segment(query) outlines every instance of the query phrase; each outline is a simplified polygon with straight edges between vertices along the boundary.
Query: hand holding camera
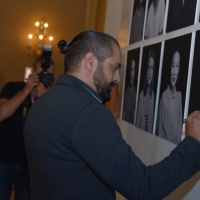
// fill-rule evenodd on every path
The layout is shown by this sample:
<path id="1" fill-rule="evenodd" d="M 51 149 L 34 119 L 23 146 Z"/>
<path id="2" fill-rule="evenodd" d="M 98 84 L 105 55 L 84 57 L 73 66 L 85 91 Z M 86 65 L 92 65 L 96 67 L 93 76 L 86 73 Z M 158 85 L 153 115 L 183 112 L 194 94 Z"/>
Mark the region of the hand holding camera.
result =
<path id="1" fill-rule="evenodd" d="M 29 93 L 32 91 L 34 87 L 36 87 L 39 83 L 39 77 L 37 73 L 33 72 L 31 72 L 31 73 L 26 81 L 25 90 Z"/>
<path id="2" fill-rule="evenodd" d="M 52 60 L 51 61 L 51 56 L 52 50 L 51 45 L 44 45 L 42 57 L 37 59 L 33 65 L 33 68 L 30 67 L 26 67 L 25 71 L 25 75 L 24 80 L 26 82 L 25 91 L 28 93 L 32 91 L 35 86 L 37 89 L 33 91 L 35 97 L 41 96 L 42 94 L 48 90 L 53 83 L 54 81 L 54 75 L 55 66 Z"/>

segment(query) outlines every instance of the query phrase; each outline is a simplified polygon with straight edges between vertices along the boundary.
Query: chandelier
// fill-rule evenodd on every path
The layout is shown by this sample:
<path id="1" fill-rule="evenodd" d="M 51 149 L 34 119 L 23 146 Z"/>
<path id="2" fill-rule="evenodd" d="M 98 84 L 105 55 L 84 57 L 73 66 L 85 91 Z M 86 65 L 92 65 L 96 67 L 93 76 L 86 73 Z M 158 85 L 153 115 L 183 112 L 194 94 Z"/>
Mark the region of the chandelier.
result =
<path id="1" fill-rule="evenodd" d="M 53 36 L 48 36 L 47 34 L 48 30 L 48 26 L 49 26 L 46 20 L 44 19 L 41 20 L 36 22 L 35 23 L 35 29 L 34 33 L 32 33 L 28 34 L 28 44 L 29 54 L 32 56 L 41 56 L 43 50 L 43 46 L 47 44 L 49 44 L 51 45 L 53 38 Z"/>

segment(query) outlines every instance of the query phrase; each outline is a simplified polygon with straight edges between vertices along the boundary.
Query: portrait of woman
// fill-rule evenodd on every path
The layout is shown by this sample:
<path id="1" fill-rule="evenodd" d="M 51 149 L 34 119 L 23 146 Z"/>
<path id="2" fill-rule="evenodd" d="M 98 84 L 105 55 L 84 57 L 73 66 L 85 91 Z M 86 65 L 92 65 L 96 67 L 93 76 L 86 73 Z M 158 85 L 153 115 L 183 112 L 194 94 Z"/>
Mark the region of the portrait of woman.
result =
<path id="1" fill-rule="evenodd" d="M 125 86 L 124 99 L 123 104 L 122 119 L 130 123 L 134 124 L 135 118 L 136 100 L 137 89 L 138 71 L 139 60 L 140 50 L 141 49 L 137 48 L 128 52 L 127 63 Z"/>
<path id="2" fill-rule="evenodd" d="M 176 144 L 180 142 L 181 138 L 182 126 L 182 95 L 180 91 L 177 91 L 176 87 L 176 83 L 178 79 L 179 72 L 180 66 L 180 52 L 177 45 L 173 49 L 172 59 L 171 60 L 170 72 L 169 84 L 166 89 L 162 94 L 159 106 L 158 121 L 158 136 L 167 139 L 172 142 Z"/>
<path id="3" fill-rule="evenodd" d="M 137 127 L 149 132 L 152 133 L 153 123 L 154 111 L 155 95 L 153 90 L 154 78 L 154 74 L 155 68 L 154 70 L 155 62 L 155 54 L 154 50 L 150 50 L 148 56 L 148 63 L 146 69 L 146 78 L 144 81 L 143 89 L 142 90 L 139 95 L 138 108 L 137 114 L 137 118 L 136 125 Z"/>
<path id="4" fill-rule="evenodd" d="M 132 123 L 133 125 L 134 121 L 135 108 L 136 102 L 136 89 L 134 85 L 135 69 L 135 60 L 132 60 L 131 66 L 130 77 L 130 81 L 128 87 L 126 89 L 124 97 L 124 103 L 123 112 L 123 116 L 122 118 L 128 122 Z"/>
<path id="5" fill-rule="evenodd" d="M 163 61 L 161 81 L 160 92 L 159 104 L 157 116 L 157 125 L 156 135 L 157 135 L 173 143 L 177 144 L 181 141 L 182 137 L 183 128 L 184 110 L 187 84 L 189 63 L 191 42 L 191 34 L 187 34 L 185 35 L 171 39 L 165 42 L 164 56 Z"/>

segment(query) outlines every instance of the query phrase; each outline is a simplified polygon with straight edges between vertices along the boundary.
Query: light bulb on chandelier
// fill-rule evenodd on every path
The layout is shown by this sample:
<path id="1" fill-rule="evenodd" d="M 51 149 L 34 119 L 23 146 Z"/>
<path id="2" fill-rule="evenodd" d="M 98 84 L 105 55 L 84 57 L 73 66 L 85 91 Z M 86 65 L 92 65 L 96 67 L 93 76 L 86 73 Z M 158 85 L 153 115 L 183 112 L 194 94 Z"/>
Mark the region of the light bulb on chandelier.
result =
<path id="1" fill-rule="evenodd" d="M 43 48 L 44 45 L 48 44 L 52 45 L 53 37 L 54 36 L 51 36 L 47 37 L 47 33 L 48 27 L 49 26 L 45 19 L 43 19 L 40 21 L 35 22 L 35 29 L 34 34 L 28 34 L 28 48 L 30 52 L 29 53 L 30 55 L 41 56 Z"/>

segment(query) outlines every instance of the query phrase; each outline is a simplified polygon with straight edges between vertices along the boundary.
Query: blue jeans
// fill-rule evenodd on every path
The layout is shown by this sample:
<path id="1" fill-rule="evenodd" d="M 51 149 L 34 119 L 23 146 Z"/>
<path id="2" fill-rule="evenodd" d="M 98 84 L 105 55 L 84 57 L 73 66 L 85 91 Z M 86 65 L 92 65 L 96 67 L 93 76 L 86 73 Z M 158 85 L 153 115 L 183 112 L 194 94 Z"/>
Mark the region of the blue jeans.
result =
<path id="1" fill-rule="evenodd" d="M 14 183 L 15 187 L 15 200 L 30 200 L 30 181 L 28 169 L 28 166 L 20 165 L 9 164 L 0 162 L 0 200 L 8 200 L 10 199 L 12 186 Z"/>

